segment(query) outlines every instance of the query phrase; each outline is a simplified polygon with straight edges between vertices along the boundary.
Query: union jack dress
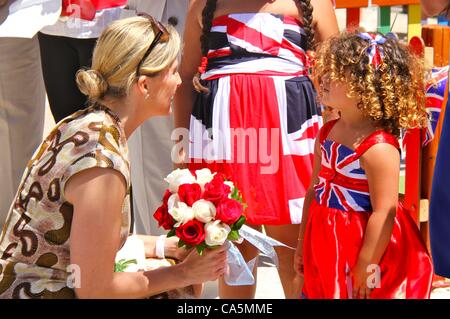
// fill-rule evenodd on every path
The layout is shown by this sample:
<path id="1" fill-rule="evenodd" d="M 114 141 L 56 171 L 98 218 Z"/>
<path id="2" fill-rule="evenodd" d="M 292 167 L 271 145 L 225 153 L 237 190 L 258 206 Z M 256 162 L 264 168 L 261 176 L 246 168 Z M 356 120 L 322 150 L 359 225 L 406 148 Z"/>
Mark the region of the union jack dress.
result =
<path id="1" fill-rule="evenodd" d="M 305 53 L 306 39 L 301 22 L 292 17 L 267 13 L 241 13 L 220 16 L 213 19 L 209 42 L 207 70 L 202 75 L 203 84 L 209 89 L 209 93 L 198 93 L 191 114 L 189 158 L 191 170 L 206 167 L 223 173 L 233 180 L 242 193 L 247 206 L 246 212 L 247 222 L 254 225 L 269 224 L 300 224 L 304 198 L 312 172 L 314 141 L 322 122 L 320 110 L 316 102 L 316 93 L 308 76 L 308 60 Z"/>
<path id="2" fill-rule="evenodd" d="M 354 150 L 336 142 L 326 139 L 336 120 L 324 125 L 319 135 L 322 155 L 321 168 L 319 175 L 319 182 L 314 186 L 315 198 L 310 206 L 303 247 L 304 277 L 303 297 L 315 299 L 320 298 L 329 298 L 344 299 L 352 297 L 352 281 L 349 272 L 357 261 L 364 238 L 365 229 L 372 210 L 367 176 L 361 167 L 359 159 L 369 148 L 378 143 L 388 143 L 399 149 L 398 141 L 394 136 L 381 130 L 376 131 L 367 138 Z M 372 290 L 370 298 L 428 298 L 431 290 L 433 269 L 429 255 L 417 227 L 406 209 L 399 203 L 390 242 L 377 268 L 370 269 L 373 273 L 369 276 Z"/>

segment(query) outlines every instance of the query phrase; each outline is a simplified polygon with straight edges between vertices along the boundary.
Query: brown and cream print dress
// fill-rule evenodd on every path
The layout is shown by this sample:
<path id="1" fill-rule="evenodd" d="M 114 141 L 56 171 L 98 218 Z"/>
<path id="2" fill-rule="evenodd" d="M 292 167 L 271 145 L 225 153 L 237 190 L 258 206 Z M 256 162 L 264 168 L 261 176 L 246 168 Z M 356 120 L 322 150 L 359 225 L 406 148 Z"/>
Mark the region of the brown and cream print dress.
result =
<path id="1" fill-rule="evenodd" d="M 70 250 L 69 248 L 73 210 L 73 206 L 65 200 L 64 187 L 68 179 L 75 174 L 84 170 L 95 167 L 111 168 L 120 172 L 125 178 L 128 191 L 124 201 L 121 234 L 122 244 L 126 240 L 129 231 L 130 217 L 129 205 L 130 171 L 126 138 L 118 117 L 108 109 L 97 105 L 73 114 L 60 122 L 43 142 L 28 164 L 0 237 L 0 298 L 74 298 L 75 294 L 71 284 Z"/>

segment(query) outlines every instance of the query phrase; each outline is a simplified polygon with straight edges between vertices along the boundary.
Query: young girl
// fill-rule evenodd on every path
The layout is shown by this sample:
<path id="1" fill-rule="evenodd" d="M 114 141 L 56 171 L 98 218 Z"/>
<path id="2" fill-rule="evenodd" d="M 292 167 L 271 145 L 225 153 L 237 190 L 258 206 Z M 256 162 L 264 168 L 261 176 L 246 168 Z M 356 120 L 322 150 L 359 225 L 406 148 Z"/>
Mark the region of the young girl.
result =
<path id="1" fill-rule="evenodd" d="M 184 40 L 184 50 L 180 71 L 183 83 L 176 95 L 174 113 L 175 127 L 190 127 L 189 158 L 191 170 L 206 167 L 230 176 L 242 192 L 248 207 L 246 211 L 247 223 L 259 229 L 263 224 L 268 235 L 290 246 L 295 246 L 302 212 L 303 201 L 312 171 L 314 141 L 322 121 L 313 86 L 308 76 L 308 62 L 306 51 L 314 49 L 314 42 L 319 42 L 338 32 L 338 26 L 331 1 L 315 0 L 206 0 L 191 1 L 186 21 Z M 280 276 L 286 298 L 296 298 L 300 292 L 298 279 L 292 266 L 294 259 L 294 251 L 283 247 L 276 250 L 280 261 Z M 219 284 L 220 298 L 253 298 L 255 293 L 255 286 L 227 286 L 222 280 Z M 201 79 L 202 89 L 196 81 L 196 88 L 202 91 L 194 95 L 192 79 L 197 72 L 202 56 L 206 64 Z M 257 256 L 259 250 L 244 241 L 239 247 L 246 261 Z"/>
<path id="2" fill-rule="evenodd" d="M 315 70 L 321 89 L 322 103 L 340 111 L 340 118 L 329 122 L 323 126 L 315 143 L 315 160 L 312 181 L 306 197 L 294 266 L 299 274 L 304 274 L 303 298 L 429 298 L 433 272 L 430 258 L 420 236 L 416 225 L 398 200 L 400 150 L 397 138 L 400 128 L 422 127 L 426 124 L 427 116 L 424 106 L 424 69 L 418 58 L 410 54 L 407 48 L 394 39 L 387 39 L 380 35 L 364 33 L 344 33 L 325 42 L 318 52 Z"/>

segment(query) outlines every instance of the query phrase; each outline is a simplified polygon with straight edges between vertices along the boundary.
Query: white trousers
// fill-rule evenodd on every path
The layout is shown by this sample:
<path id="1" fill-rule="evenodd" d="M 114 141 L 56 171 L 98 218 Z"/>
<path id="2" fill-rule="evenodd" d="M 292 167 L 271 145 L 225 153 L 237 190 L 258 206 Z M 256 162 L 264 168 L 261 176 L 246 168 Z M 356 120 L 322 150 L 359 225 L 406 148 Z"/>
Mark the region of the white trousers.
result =
<path id="1" fill-rule="evenodd" d="M 33 39 L 15 38 L 8 38 L 0 37 L 0 228 L 3 226 L 15 195 L 27 163 L 42 140 L 45 109 L 45 89 L 42 76 L 39 47 L 36 35 Z"/>

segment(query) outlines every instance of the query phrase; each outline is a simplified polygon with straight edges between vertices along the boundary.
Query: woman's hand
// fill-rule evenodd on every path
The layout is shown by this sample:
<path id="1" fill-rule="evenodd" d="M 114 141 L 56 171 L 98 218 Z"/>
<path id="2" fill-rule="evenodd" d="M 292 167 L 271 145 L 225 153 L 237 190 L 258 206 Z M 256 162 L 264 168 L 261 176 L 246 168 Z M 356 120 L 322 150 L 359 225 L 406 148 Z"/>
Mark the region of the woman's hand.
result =
<path id="1" fill-rule="evenodd" d="M 196 250 L 192 250 L 180 265 L 183 266 L 183 274 L 185 279 L 188 284 L 200 284 L 209 281 L 213 281 L 217 279 L 225 273 L 227 265 L 226 262 L 227 258 L 226 245 L 222 245 L 221 247 L 213 249 L 205 249 L 201 257 Z"/>
<path id="2" fill-rule="evenodd" d="M 296 252 L 295 253 L 294 264 L 294 268 L 296 272 L 299 276 L 303 276 L 304 275 L 303 258 L 303 239 L 299 239 L 297 246 Z"/>
<path id="3" fill-rule="evenodd" d="M 369 275 L 368 270 L 367 272 L 368 265 L 361 262 L 357 262 L 355 266 L 350 270 L 350 276 L 352 280 L 353 294 L 353 299 L 369 299 L 371 291 L 367 284 L 367 279 Z"/>

